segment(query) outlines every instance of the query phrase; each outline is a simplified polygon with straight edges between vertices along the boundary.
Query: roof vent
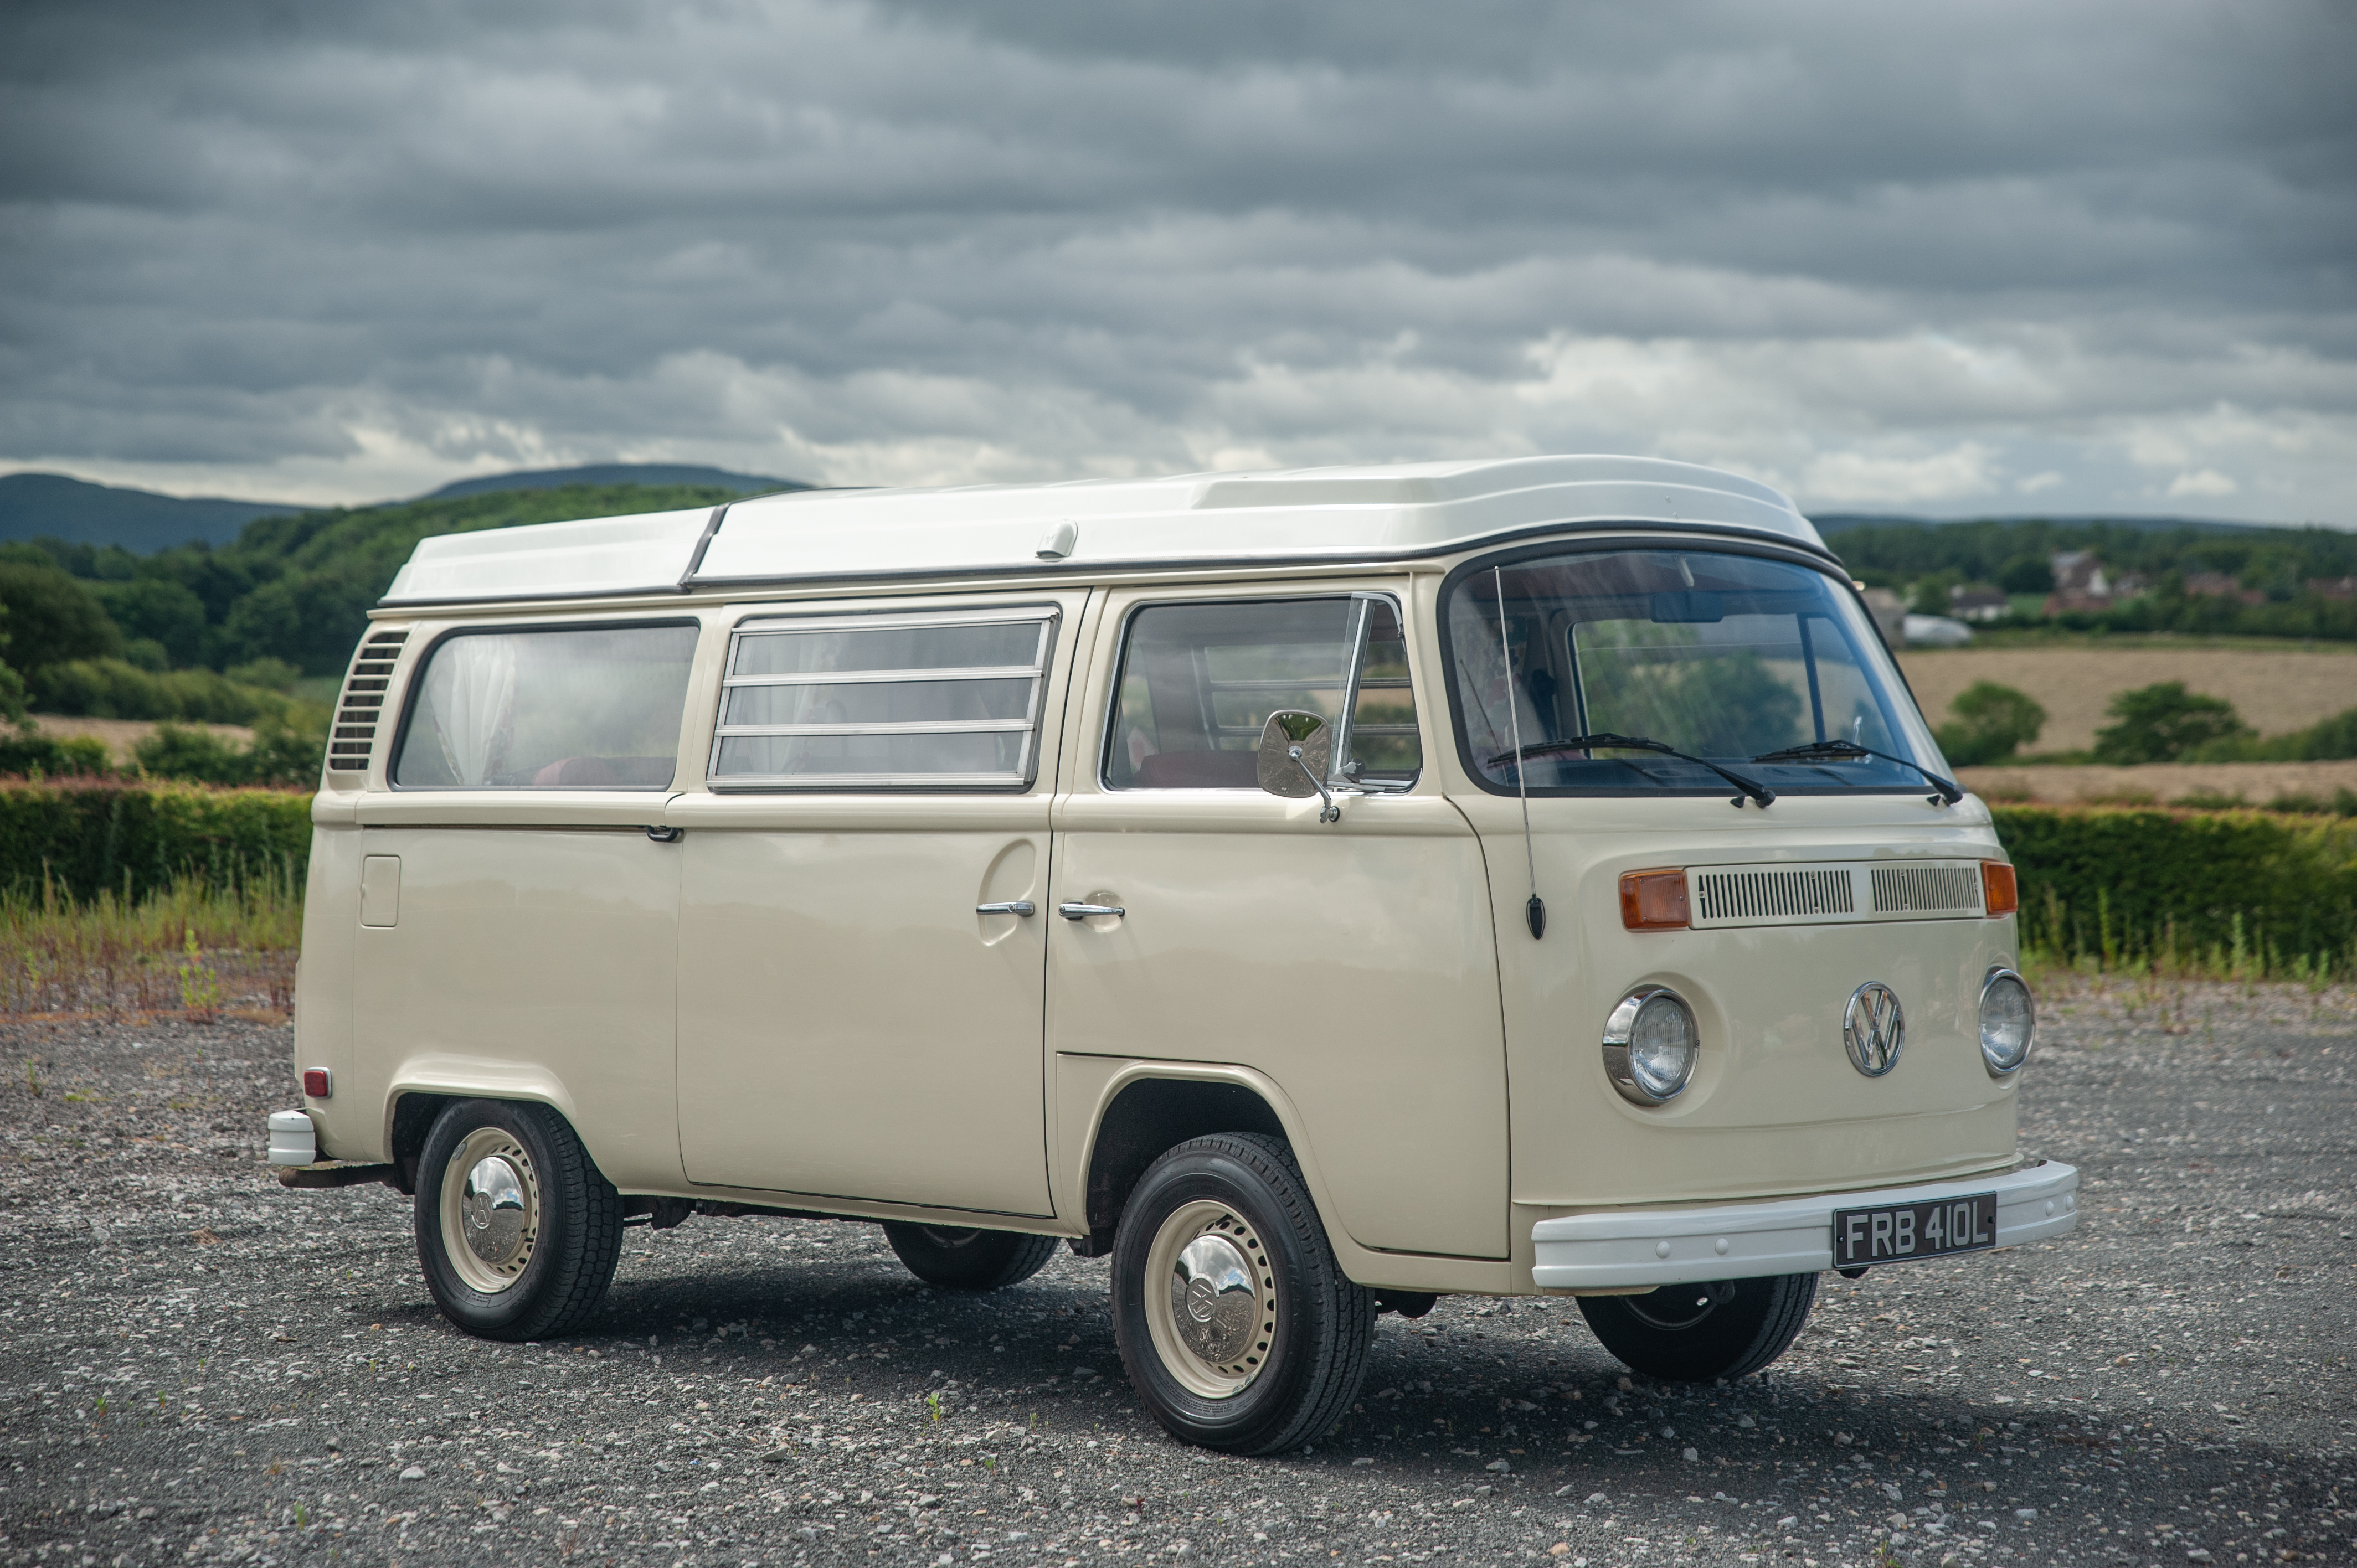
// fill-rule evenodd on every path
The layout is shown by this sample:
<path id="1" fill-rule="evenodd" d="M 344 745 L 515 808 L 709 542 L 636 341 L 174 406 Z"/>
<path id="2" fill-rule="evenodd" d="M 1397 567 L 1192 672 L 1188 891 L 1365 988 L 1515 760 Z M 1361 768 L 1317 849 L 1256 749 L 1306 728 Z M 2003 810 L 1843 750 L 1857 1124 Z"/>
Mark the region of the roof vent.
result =
<path id="1" fill-rule="evenodd" d="M 1035 550 L 1037 558 L 1051 561 L 1065 559 L 1072 553 L 1077 542 L 1077 524 L 1067 519 L 1055 524 L 1043 533 Z"/>
<path id="2" fill-rule="evenodd" d="M 406 629 L 372 631 L 360 646 L 343 690 L 330 736 L 326 766 L 329 772 L 361 773 L 367 770 L 394 665 L 408 634 Z"/>

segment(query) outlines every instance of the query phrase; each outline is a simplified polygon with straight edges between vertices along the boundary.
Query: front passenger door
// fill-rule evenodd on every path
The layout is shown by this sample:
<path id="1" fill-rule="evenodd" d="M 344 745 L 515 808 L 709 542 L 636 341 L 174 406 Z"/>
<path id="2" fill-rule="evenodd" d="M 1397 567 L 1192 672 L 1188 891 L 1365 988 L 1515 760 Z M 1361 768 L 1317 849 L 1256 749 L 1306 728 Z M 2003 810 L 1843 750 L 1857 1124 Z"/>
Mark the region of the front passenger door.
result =
<path id="1" fill-rule="evenodd" d="M 1506 1256 L 1508 1155 L 1503 1040 L 1487 880 L 1479 840 L 1421 764 L 1423 734 L 1396 597 L 1378 583 L 1246 599 L 1218 592 L 1133 594 L 1114 601 L 1106 625 L 1121 627 L 1120 664 L 1094 680 L 1083 718 L 1090 767 L 1060 802 L 1053 897 L 1123 913 L 1053 921 L 1049 931 L 1049 1034 L 1057 1053 L 1241 1064 L 1266 1074 L 1294 1103 L 1345 1232 L 1365 1248 L 1491 1258 Z M 1256 740 L 1271 710 L 1308 709 L 1337 722 L 1348 707 L 1355 736 L 1342 763 L 1370 793 L 1347 800 L 1340 822 L 1319 822 L 1319 800 L 1278 799 L 1256 787 Z"/>

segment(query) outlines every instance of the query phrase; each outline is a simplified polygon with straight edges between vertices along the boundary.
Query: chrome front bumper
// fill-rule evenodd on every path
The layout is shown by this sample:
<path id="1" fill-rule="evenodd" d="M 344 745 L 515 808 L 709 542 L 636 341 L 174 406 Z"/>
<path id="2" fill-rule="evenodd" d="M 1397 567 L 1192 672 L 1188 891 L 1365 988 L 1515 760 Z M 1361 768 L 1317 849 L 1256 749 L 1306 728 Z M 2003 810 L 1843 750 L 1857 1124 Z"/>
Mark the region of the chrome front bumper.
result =
<path id="1" fill-rule="evenodd" d="M 1547 1219 L 1534 1226 L 1534 1283 L 1543 1291 L 1624 1289 L 1824 1271 L 1834 1266 L 1832 1219 L 1836 1210 L 1931 1202 L 1994 1191 L 1997 1200 L 1996 1247 L 2015 1246 L 2059 1236 L 2075 1228 L 2078 1171 L 2068 1165 L 2039 1160 L 2002 1173 L 1944 1182 L 1726 1205 L 1601 1211 Z"/>

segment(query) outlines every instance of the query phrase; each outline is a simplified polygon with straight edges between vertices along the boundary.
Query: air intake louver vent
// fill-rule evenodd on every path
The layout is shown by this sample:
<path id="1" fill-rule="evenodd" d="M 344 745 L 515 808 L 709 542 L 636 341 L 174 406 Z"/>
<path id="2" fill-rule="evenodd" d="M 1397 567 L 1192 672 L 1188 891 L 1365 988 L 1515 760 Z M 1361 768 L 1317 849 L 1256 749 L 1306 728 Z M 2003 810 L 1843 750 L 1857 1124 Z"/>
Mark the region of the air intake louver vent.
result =
<path id="1" fill-rule="evenodd" d="M 1980 870 L 1977 862 L 1834 863 L 1698 866 L 1687 868 L 1694 928 L 1830 924 L 1975 918 L 1982 913 Z"/>
<path id="2" fill-rule="evenodd" d="M 1698 915 L 1706 921 L 1770 921 L 1800 918 L 1849 915 L 1854 910 L 1853 878 L 1846 867 L 1770 871 L 1695 872 L 1694 877 Z"/>
<path id="3" fill-rule="evenodd" d="M 364 772 L 368 767 L 394 665 L 407 635 L 406 629 L 370 632 L 359 650 L 342 693 L 329 740 L 326 768 L 332 772 Z"/>
<path id="4" fill-rule="evenodd" d="M 1876 867 L 1870 872 L 1874 909 L 1878 915 L 1977 913 L 1981 908 L 1981 879 L 1976 867 L 1948 865 Z"/>

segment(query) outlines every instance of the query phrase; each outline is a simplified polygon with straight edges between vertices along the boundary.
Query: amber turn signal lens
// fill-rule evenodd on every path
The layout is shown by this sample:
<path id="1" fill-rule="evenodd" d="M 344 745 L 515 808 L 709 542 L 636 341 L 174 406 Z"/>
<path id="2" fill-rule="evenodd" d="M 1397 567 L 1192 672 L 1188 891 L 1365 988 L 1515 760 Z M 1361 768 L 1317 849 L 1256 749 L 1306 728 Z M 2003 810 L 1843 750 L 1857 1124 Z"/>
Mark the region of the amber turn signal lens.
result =
<path id="1" fill-rule="evenodd" d="M 1985 894 L 1985 913 L 1991 918 L 2016 913 L 2018 905 L 2018 886 L 2015 869 L 2010 864 L 1984 861 L 1981 865 Z"/>
<path id="2" fill-rule="evenodd" d="M 1620 896 L 1624 925 L 1631 930 L 1685 929 L 1690 921 L 1686 878 L 1683 868 L 1627 873 L 1620 878 Z"/>

